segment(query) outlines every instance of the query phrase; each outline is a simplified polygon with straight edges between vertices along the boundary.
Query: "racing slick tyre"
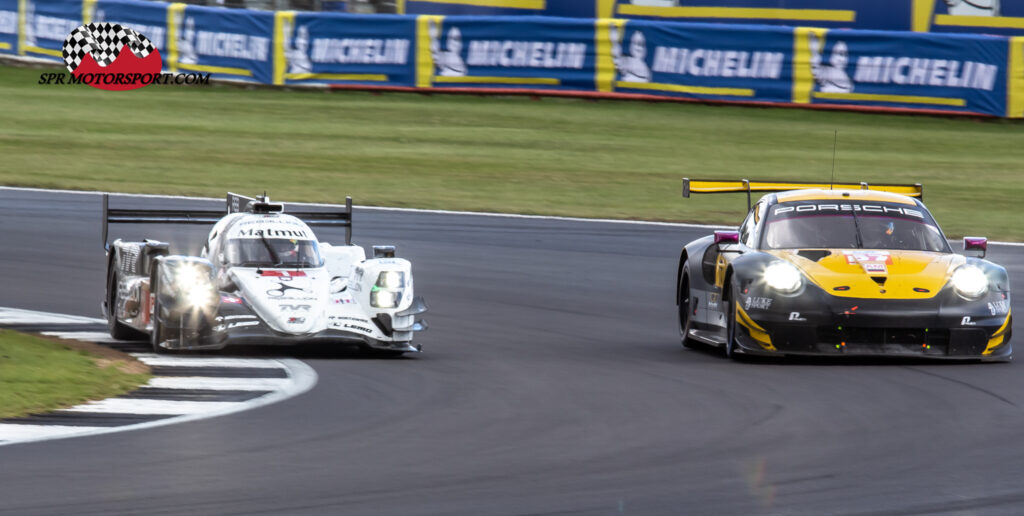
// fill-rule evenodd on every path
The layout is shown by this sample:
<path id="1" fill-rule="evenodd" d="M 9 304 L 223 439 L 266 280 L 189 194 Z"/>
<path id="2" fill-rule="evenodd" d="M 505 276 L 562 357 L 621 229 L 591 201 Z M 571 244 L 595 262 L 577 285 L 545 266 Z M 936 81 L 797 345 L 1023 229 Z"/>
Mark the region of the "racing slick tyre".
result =
<path id="1" fill-rule="evenodd" d="M 730 277 L 727 281 L 727 298 L 722 301 L 726 304 L 727 315 L 728 313 L 727 322 L 726 341 L 724 347 L 724 353 L 727 358 L 734 360 L 739 360 L 739 356 L 735 351 L 736 347 L 737 329 L 737 306 L 735 301 L 738 297 L 738 290 Z"/>
<path id="2" fill-rule="evenodd" d="M 688 338 L 688 333 L 691 326 L 692 314 L 692 301 L 690 293 L 688 268 L 684 268 L 678 288 L 678 297 L 677 301 L 678 307 L 678 320 L 682 347 L 691 348 L 695 346 L 696 342 Z"/>
<path id="3" fill-rule="evenodd" d="M 115 312 L 119 302 L 119 280 L 118 273 L 114 265 L 115 264 L 111 264 L 108 271 L 107 292 L 107 308 L 106 310 L 108 330 L 111 337 L 117 340 L 139 340 L 145 338 L 145 334 L 118 321 Z"/>

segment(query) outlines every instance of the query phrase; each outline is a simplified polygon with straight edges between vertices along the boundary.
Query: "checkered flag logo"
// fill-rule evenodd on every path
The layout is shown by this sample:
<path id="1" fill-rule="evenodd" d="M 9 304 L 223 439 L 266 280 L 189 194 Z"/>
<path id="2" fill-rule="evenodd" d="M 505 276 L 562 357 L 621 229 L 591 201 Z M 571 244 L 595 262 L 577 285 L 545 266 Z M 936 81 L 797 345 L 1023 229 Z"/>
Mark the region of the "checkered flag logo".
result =
<path id="1" fill-rule="evenodd" d="M 115 23 L 91 23 L 79 27 L 73 31 L 64 42 L 62 55 L 68 69 L 72 74 L 77 69 L 86 55 L 91 55 L 100 67 L 105 67 L 113 63 L 124 49 L 128 48 L 135 56 L 141 59 L 146 57 L 156 49 L 153 45 L 143 34 Z"/>

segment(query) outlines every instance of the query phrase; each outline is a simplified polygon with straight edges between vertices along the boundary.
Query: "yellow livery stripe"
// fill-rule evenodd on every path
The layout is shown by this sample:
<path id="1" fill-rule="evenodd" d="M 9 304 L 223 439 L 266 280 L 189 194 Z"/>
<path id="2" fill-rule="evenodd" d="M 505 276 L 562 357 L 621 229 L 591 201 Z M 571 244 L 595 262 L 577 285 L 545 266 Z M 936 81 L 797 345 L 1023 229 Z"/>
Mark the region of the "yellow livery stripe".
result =
<path id="1" fill-rule="evenodd" d="M 771 342 L 770 336 L 766 331 L 750 318 L 748 314 L 740 307 L 738 303 L 734 303 L 736 308 L 737 322 L 748 330 L 749 335 L 762 346 L 765 350 L 775 351 L 776 349 Z"/>
<path id="2" fill-rule="evenodd" d="M 1004 344 L 1006 333 L 1010 326 L 1012 319 L 1012 310 L 1007 313 L 1006 319 L 999 329 L 994 333 L 992 337 L 988 342 L 986 348 L 982 354 L 985 355 L 989 355 L 995 351 L 999 347 Z"/>

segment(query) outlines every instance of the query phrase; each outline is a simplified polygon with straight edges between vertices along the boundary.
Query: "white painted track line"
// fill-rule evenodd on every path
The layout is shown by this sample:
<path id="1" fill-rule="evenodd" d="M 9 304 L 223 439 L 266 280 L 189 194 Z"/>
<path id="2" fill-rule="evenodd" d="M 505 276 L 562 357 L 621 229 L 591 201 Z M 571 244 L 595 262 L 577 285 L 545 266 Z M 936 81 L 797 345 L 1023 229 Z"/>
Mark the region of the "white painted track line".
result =
<path id="1" fill-rule="evenodd" d="M 32 425 L 0 423 L 0 445 L 7 441 L 38 440 L 41 438 L 49 439 L 67 437 L 79 434 L 84 434 L 101 430 L 105 430 L 108 428 L 102 427 L 71 426 L 53 425 Z"/>
<path id="2" fill-rule="evenodd" d="M 282 368 L 281 364 L 274 360 L 260 359 L 210 357 L 201 356 L 195 357 L 186 357 L 164 356 L 153 354 L 132 354 L 135 358 L 149 366 L 194 367 L 234 367 L 257 368 Z"/>
<path id="3" fill-rule="evenodd" d="M 3 307 L 0 311 L 0 324 L 97 324 L 106 324 L 106 320 L 102 319 L 35 311 Z"/>
<path id="4" fill-rule="evenodd" d="M 102 332 L 79 332 L 57 331 L 45 331 L 40 334 L 63 339 L 78 340 L 104 344 L 120 342 L 110 337 L 108 333 Z"/>
<path id="5" fill-rule="evenodd" d="M 289 379 L 277 378 L 255 378 L 249 379 L 202 377 L 155 377 L 150 380 L 146 387 L 169 389 L 196 389 L 219 390 L 260 391 L 274 391 L 281 390 L 293 381 Z"/>
<path id="6" fill-rule="evenodd" d="M 174 401 L 151 399 L 133 399 L 111 398 L 99 401 L 91 402 L 61 410 L 65 412 L 112 413 L 123 414 L 156 415 L 189 415 L 236 408 L 243 406 L 244 402 L 183 401 Z"/>

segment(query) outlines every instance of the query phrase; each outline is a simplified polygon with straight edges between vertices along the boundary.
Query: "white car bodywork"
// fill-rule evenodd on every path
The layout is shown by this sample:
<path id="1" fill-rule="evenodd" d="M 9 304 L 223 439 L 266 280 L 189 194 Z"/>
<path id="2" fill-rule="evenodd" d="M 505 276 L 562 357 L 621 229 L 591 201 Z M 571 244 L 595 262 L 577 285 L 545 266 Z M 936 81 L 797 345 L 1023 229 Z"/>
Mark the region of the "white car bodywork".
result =
<path id="1" fill-rule="evenodd" d="M 410 261 L 394 257 L 393 246 L 374 246 L 375 257 L 367 258 L 362 246 L 321 244 L 309 226 L 301 218 L 283 212 L 283 205 L 234 196 L 248 202 L 243 211 L 232 212 L 232 193 L 228 196 L 229 213 L 214 223 L 199 257 L 167 256 L 167 245 L 153 241 L 135 242 L 115 241 L 109 250 L 108 295 L 104 304 L 113 334 L 127 329 L 150 334 L 155 350 L 220 348 L 232 343 L 273 344 L 331 340 L 399 353 L 420 350 L 412 341 L 414 332 L 426 329 L 425 323 L 415 318 L 427 308 L 415 295 Z M 108 210 L 105 203 L 105 219 L 114 222 L 154 222 L 153 211 Z M 264 245 L 272 260 L 262 263 L 239 261 L 243 248 L 260 253 Z M 273 246 L 294 246 L 294 264 L 279 256 Z M 174 215 L 166 215 L 164 222 L 174 222 Z"/>

